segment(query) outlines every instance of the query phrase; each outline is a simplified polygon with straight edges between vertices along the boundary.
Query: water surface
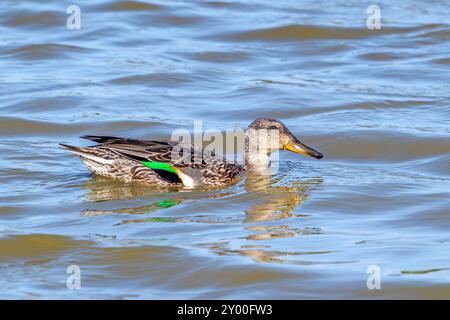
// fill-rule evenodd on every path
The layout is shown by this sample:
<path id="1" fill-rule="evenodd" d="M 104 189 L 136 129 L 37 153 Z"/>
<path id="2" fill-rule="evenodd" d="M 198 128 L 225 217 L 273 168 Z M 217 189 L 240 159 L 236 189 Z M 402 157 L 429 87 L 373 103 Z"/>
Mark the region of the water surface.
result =
<path id="1" fill-rule="evenodd" d="M 446 1 L 381 1 L 382 30 L 368 30 L 366 25 L 368 1 L 123 1 L 119 0 L 79 1 L 82 23 L 80 31 L 66 29 L 68 1 L 1 1 L 0 6 L 0 94 L 0 298 L 40 299 L 53 298 L 145 299 L 186 298 L 450 298 L 450 135 L 449 126 L 450 4 Z M 175 128 L 193 129 L 194 120 L 202 120 L 205 128 L 245 128 L 256 116 L 281 119 L 302 141 L 326 154 L 322 161 L 282 153 L 280 172 L 271 177 L 251 177 L 225 189 L 205 191 L 162 192 L 91 177 L 77 158 L 58 148 L 58 142 L 86 146 L 78 137 L 89 133 L 159 139 L 169 137 Z M 67 266 L 78 265 L 81 269 L 81 290 L 66 289 Z M 367 268 L 373 264 L 381 269 L 381 290 L 367 289 Z"/>

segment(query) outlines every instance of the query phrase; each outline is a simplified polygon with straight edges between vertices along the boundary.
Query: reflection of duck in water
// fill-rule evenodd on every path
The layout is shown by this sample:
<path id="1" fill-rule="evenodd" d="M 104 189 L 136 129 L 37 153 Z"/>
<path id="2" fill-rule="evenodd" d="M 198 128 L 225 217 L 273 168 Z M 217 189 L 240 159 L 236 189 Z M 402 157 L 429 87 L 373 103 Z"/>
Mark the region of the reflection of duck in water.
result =
<path id="1" fill-rule="evenodd" d="M 98 202 L 114 200 L 118 200 L 131 199 L 139 197 L 155 195 L 156 194 L 168 193 L 179 190 L 178 188 L 159 186 L 150 189 L 140 184 L 125 184 L 120 181 L 116 181 L 100 176 L 95 176 L 94 178 L 87 181 L 82 185 L 87 191 L 86 197 L 89 202 Z"/>
<path id="2" fill-rule="evenodd" d="M 293 211 L 307 199 L 310 193 L 310 190 L 322 182 L 322 178 L 316 178 L 305 180 L 295 181 L 287 185 L 279 186 L 273 176 L 249 175 L 245 183 L 246 194 L 256 198 L 258 202 L 252 205 L 245 211 L 246 215 L 244 222 L 249 225 L 244 228 L 251 232 L 244 238 L 249 241 L 245 244 L 241 245 L 237 248 L 230 248 L 229 241 L 223 241 L 206 245 L 208 247 L 219 255 L 238 255 L 247 257 L 257 262 L 263 262 L 284 264 L 285 263 L 301 265 L 305 265 L 317 263 L 322 263 L 321 261 L 303 260 L 302 256 L 320 255 L 329 253 L 332 251 L 313 251 L 279 250 L 272 249 L 271 240 L 279 238 L 286 238 L 321 234 L 324 232 L 319 228 L 304 227 L 300 228 L 293 228 L 291 224 L 282 222 L 283 219 L 294 217 L 305 217 L 305 215 L 299 214 L 294 214 Z"/>
<path id="3" fill-rule="evenodd" d="M 135 207 L 123 207 L 116 209 L 88 209 L 83 211 L 84 216 L 94 216 L 108 214 L 153 214 L 163 209 L 167 209 L 188 201 L 201 201 L 206 199 L 233 197 L 233 193 L 224 193 L 217 190 L 209 192 L 195 192 L 191 190 L 181 193 L 171 193 L 172 189 L 161 187 L 160 190 L 168 196 L 161 198 L 162 192 L 155 193 L 153 189 L 146 188 L 139 184 L 125 184 L 118 182 L 114 182 L 102 177 L 97 177 L 83 184 L 89 191 L 86 196 L 90 202 L 101 202 L 113 200 L 122 200 L 139 197 L 156 196 L 160 198 L 147 205 Z M 295 208 L 308 198 L 311 186 L 321 183 L 320 179 L 297 180 L 288 184 L 278 185 L 277 177 L 266 175 L 248 174 L 244 187 L 246 194 L 245 199 L 249 196 L 252 198 L 250 206 L 245 212 L 244 222 L 249 223 L 283 219 L 295 216 L 300 217 L 304 215 L 291 213 Z M 258 233 L 252 236 L 253 239 L 267 237 L 260 233 L 272 234 L 268 237 L 292 236 L 292 232 L 283 226 L 277 227 L 253 226 L 248 228 Z M 194 219 L 184 216 L 185 217 L 140 219 L 133 221 L 140 222 L 196 222 L 215 223 L 220 222 L 222 218 L 212 216 L 208 219 Z M 126 224 L 134 220 L 127 220 Z M 177 195 L 176 199 L 172 195 Z"/>
<path id="4" fill-rule="evenodd" d="M 89 190 L 87 196 L 96 208 L 84 210 L 82 214 L 88 216 L 108 215 L 112 214 L 127 217 L 118 221 L 113 225 L 121 225 L 135 223 L 230 223 L 229 218 L 225 219 L 221 216 L 212 214 L 207 216 L 192 213 L 188 215 L 178 214 L 166 209 L 177 207 L 186 201 L 200 201 L 214 198 L 235 199 L 242 198 L 247 204 L 243 203 L 245 210 L 245 217 L 237 215 L 235 222 L 243 222 L 243 231 L 247 243 L 241 245 L 237 248 L 230 247 L 229 241 L 224 241 L 200 244 L 204 247 L 209 248 L 214 252 L 220 255 L 238 255 L 247 257 L 258 262 L 300 264 L 323 263 L 319 261 L 300 260 L 302 256 L 306 256 L 329 253 L 326 251 L 306 251 L 273 249 L 271 243 L 272 239 L 321 234 L 322 230 L 318 228 L 302 227 L 294 227 L 290 220 L 283 223 L 283 219 L 306 216 L 293 211 L 308 198 L 311 190 L 322 183 L 322 178 L 298 179 L 292 176 L 292 168 L 287 168 L 288 175 L 285 171 L 273 176 L 266 175 L 248 174 L 246 181 L 236 186 L 238 188 L 243 187 L 245 191 L 234 195 L 235 188 L 230 188 L 227 193 L 217 190 L 197 192 L 189 189 L 182 193 L 175 193 L 163 188 L 167 193 L 157 193 L 139 184 L 125 184 L 98 177 L 83 184 Z M 139 197 L 144 198 L 157 196 L 148 204 L 135 207 L 122 206 L 116 209 L 102 209 L 102 202 L 112 200 L 121 204 L 121 200 Z M 138 215 L 134 219 L 129 215 Z M 291 183 L 284 180 L 291 179 Z"/>
<path id="5" fill-rule="evenodd" d="M 294 214 L 291 212 L 308 198 L 311 187 L 321 182 L 321 180 L 315 179 L 296 181 L 288 185 L 278 186 L 271 176 L 249 176 L 246 181 L 245 188 L 247 192 L 256 194 L 261 201 L 251 206 L 246 212 L 246 217 L 245 222 L 251 223 L 285 219 L 291 217 L 303 217 L 306 215 L 298 214 Z M 250 226 L 246 229 L 256 232 L 246 237 L 249 240 L 260 240 L 283 237 L 290 237 L 302 234 L 308 234 L 321 232 L 313 228 L 301 229 L 292 229 L 285 225 L 266 225 L 262 224 Z"/>
<path id="6" fill-rule="evenodd" d="M 258 202 L 252 205 L 245 211 L 246 215 L 244 222 L 249 225 L 244 229 L 251 231 L 245 238 L 248 241 L 237 248 L 230 248 L 230 241 L 223 241 L 206 245 L 208 247 L 219 255 L 238 255 L 247 257 L 257 262 L 263 262 L 284 264 L 285 263 L 301 265 L 320 263 L 320 261 L 303 260 L 301 257 L 328 253 L 331 251 L 314 251 L 280 250 L 272 249 L 271 240 L 279 238 L 286 238 L 295 237 L 301 235 L 314 235 L 323 233 L 320 228 L 311 228 L 307 227 L 297 228 L 293 228 L 291 224 L 282 222 L 283 219 L 294 217 L 303 217 L 306 215 L 294 214 L 293 211 L 308 198 L 311 189 L 322 182 L 322 178 L 314 178 L 306 180 L 298 180 L 288 184 L 278 185 L 277 176 L 249 175 L 245 183 L 246 194 L 256 198 Z"/>
<path id="7" fill-rule="evenodd" d="M 150 214 L 161 209 L 169 208 L 181 203 L 181 200 L 160 200 L 148 205 L 130 208 L 125 208 L 105 210 L 95 209 L 88 209 L 83 211 L 81 215 L 88 216 L 93 216 L 111 214 Z M 161 220 L 162 223 L 166 221 Z M 167 222 L 172 222 L 171 220 Z"/>
<path id="8" fill-rule="evenodd" d="M 259 203 L 253 205 L 248 209 L 246 211 L 246 222 L 267 221 L 277 219 L 283 219 L 292 216 L 291 212 L 309 196 L 309 185 L 313 182 L 309 181 L 303 181 L 293 185 L 280 186 L 276 185 L 271 176 L 265 175 L 248 175 L 245 185 L 246 191 L 257 194 L 262 201 Z"/>
<path id="9" fill-rule="evenodd" d="M 159 141 L 130 139 L 105 136 L 88 136 L 82 137 L 100 144 L 89 147 L 77 147 L 66 145 L 61 145 L 79 156 L 92 173 L 127 182 L 141 182 L 156 186 L 206 186 L 210 187 L 223 186 L 236 181 L 240 174 L 246 170 L 253 172 L 262 172 L 268 169 L 270 163 L 269 159 L 272 152 L 278 150 L 287 150 L 319 159 L 323 157 L 321 153 L 303 144 L 281 122 L 271 119 L 261 118 L 251 123 L 245 134 L 245 148 L 244 152 L 245 168 L 235 163 L 226 162 L 224 158 L 192 145 L 181 145 L 174 142 L 163 142 Z M 178 156 L 182 150 L 182 157 Z"/>
<path id="10" fill-rule="evenodd" d="M 124 184 L 119 182 L 115 183 L 111 183 L 111 180 L 100 177 L 96 177 L 83 185 L 89 190 L 87 197 L 90 202 L 99 203 L 107 201 L 120 200 L 152 195 L 152 191 L 142 187 L 142 185 L 128 184 Z M 134 214 L 139 215 L 150 214 L 163 209 L 167 209 L 182 203 L 183 199 L 177 198 L 168 198 L 161 200 L 155 201 L 148 205 L 144 205 L 136 207 L 128 207 L 116 209 L 87 209 L 82 211 L 82 215 L 87 216 L 96 216 L 114 214 Z M 176 219 L 160 217 L 154 217 L 156 218 L 143 219 L 149 222 L 175 222 Z M 171 191 L 170 189 L 164 188 L 159 191 Z M 127 219 L 121 223 L 128 223 Z"/>

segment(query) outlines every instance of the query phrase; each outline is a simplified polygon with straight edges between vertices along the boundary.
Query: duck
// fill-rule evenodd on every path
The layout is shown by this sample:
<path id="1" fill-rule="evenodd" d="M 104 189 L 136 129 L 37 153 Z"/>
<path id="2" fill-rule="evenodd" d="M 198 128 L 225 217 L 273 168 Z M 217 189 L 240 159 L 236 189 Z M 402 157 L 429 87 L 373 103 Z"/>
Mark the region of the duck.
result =
<path id="1" fill-rule="evenodd" d="M 255 174 L 264 174 L 270 168 L 270 156 L 272 152 L 279 150 L 285 150 L 319 159 L 323 158 L 323 154 L 316 150 L 307 146 L 294 136 L 288 128 L 279 120 L 268 118 L 258 118 L 251 123 L 245 131 L 244 154 L 244 165 L 228 161 L 223 157 L 196 145 L 179 143 L 174 141 L 162 141 L 91 135 L 80 137 L 98 143 L 94 146 L 81 147 L 64 144 L 60 144 L 61 147 L 68 150 L 79 157 L 92 174 L 119 180 L 126 183 L 132 183 L 137 182 L 155 186 L 174 187 L 221 187 L 237 181 L 246 171 Z M 182 149 L 182 156 L 175 156 Z M 194 158 L 200 154 L 200 159 Z"/>

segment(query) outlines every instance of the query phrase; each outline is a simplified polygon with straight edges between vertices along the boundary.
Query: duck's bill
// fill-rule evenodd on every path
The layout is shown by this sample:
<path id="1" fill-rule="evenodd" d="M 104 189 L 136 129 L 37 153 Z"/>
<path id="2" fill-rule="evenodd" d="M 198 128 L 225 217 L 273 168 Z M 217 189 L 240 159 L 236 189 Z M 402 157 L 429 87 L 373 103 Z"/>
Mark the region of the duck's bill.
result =
<path id="1" fill-rule="evenodd" d="M 287 150 L 300 154 L 312 157 L 319 159 L 323 158 L 323 154 L 305 145 L 299 141 L 294 142 L 290 142 L 284 146 L 284 149 Z"/>

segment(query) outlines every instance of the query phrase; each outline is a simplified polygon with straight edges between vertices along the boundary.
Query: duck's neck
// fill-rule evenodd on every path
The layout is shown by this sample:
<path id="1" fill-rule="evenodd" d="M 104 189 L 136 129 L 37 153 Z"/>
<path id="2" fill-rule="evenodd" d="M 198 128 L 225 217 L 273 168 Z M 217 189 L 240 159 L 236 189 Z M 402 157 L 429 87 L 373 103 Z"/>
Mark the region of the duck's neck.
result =
<path id="1" fill-rule="evenodd" d="M 245 166 L 247 170 L 255 172 L 262 172 L 267 171 L 270 165 L 270 152 L 266 150 L 261 150 L 257 142 L 258 137 L 254 133 L 254 131 L 246 130 L 245 142 L 244 155 Z"/>

